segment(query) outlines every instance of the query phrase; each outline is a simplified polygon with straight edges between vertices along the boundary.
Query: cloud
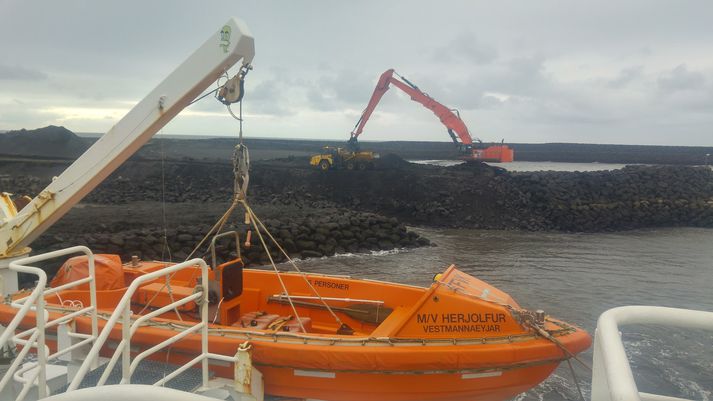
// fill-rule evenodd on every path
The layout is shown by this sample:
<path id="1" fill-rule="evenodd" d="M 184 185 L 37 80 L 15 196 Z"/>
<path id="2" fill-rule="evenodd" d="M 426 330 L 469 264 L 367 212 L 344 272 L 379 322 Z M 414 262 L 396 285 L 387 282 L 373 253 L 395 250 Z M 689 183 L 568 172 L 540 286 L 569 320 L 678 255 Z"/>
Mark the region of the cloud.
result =
<path id="1" fill-rule="evenodd" d="M 289 83 L 273 78 L 269 78 L 258 83 L 253 87 L 246 88 L 246 96 L 244 99 L 244 108 L 252 113 L 266 114 L 272 116 L 286 117 L 296 114 L 296 109 L 292 107 L 291 102 L 295 101 L 295 92 Z"/>
<path id="2" fill-rule="evenodd" d="M 373 74 L 369 74 L 364 71 L 347 68 L 335 70 L 327 70 L 323 71 L 322 76 L 307 84 L 305 88 L 306 92 L 306 97 L 310 105 L 320 111 L 330 111 L 347 108 L 361 108 L 365 107 L 370 97 L 375 85 L 379 72 Z"/>
<path id="3" fill-rule="evenodd" d="M 144 96 L 225 21 L 226 10 L 237 10 L 256 37 L 255 70 L 249 75 L 243 112 L 252 117 L 251 134 L 263 136 L 306 136 L 349 131 L 368 101 L 380 73 L 393 66 L 435 99 L 460 111 L 472 131 L 485 137 L 505 137 L 514 142 L 573 141 L 710 145 L 713 120 L 713 57 L 709 52 L 713 36 L 709 21 L 713 3 L 708 2 L 682 7 L 675 3 L 657 2 L 654 13 L 640 14 L 647 1 L 638 0 L 625 4 L 580 3 L 576 8 L 563 8 L 557 0 L 522 4 L 413 0 L 408 7 L 389 2 L 337 2 L 314 0 L 315 7 L 279 5 L 273 1 L 241 3 L 239 11 L 231 0 L 222 0 L 219 7 L 205 8 L 192 1 L 142 3 L 134 0 L 127 3 L 79 2 L 46 3 L 41 14 L 33 2 L 15 1 L 0 14 L 0 130 L 53 124 L 68 116 L 68 129 L 106 131 L 112 121 L 78 116 L 112 117 L 114 109 L 129 108 Z M 408 126 L 408 139 L 432 139 L 442 127 L 432 113 L 395 88 L 384 95 L 366 129 L 380 139 L 405 138 L 391 134 Z M 172 127 L 172 132 L 219 134 L 235 125 L 222 106 L 210 98 L 192 106 Z M 33 112 L 50 109 L 61 114 Z"/>
<path id="4" fill-rule="evenodd" d="M 8 65 L 0 64 L 0 80 L 28 81 L 33 80 L 43 80 L 47 79 L 47 75 L 42 72 L 36 70 L 23 67 L 19 66 L 12 66 Z"/>
<path id="5" fill-rule="evenodd" d="M 428 82 L 423 83 L 422 89 L 428 86 L 428 93 L 435 99 L 445 105 L 463 110 L 474 109 L 490 110 L 501 107 L 506 103 L 529 101 L 534 101 L 538 98 L 547 97 L 556 92 L 556 85 L 545 68 L 546 58 L 540 54 L 503 60 L 484 66 L 463 70 L 459 74 L 455 73 L 447 75 L 432 75 L 427 78 Z"/>
<path id="6" fill-rule="evenodd" d="M 669 94 L 679 91 L 692 90 L 697 90 L 702 89 L 706 82 L 705 76 L 701 72 L 695 71 L 689 71 L 685 63 L 676 67 L 672 70 L 661 75 L 657 81 L 659 89 L 663 92 Z"/>
<path id="7" fill-rule="evenodd" d="M 434 61 L 446 63 L 457 62 L 461 62 L 479 64 L 488 64 L 497 59 L 498 53 L 495 48 L 487 44 L 481 43 L 473 33 L 469 32 L 465 32 L 460 34 L 444 46 L 436 48 L 431 55 Z"/>
<path id="8" fill-rule="evenodd" d="M 496 82 L 500 88 L 493 88 L 494 91 L 519 95 L 529 96 L 551 92 L 552 88 L 552 81 L 551 77 L 547 75 L 545 64 L 546 58 L 540 54 L 535 55 L 515 58 L 509 61 L 504 67 L 503 73 Z"/>
<path id="9" fill-rule="evenodd" d="M 4 129 L 35 128 L 53 124 L 60 126 L 59 115 L 48 113 L 41 109 L 36 107 L 31 107 L 22 103 L 18 103 L 14 101 L 8 102 L 0 101 L 0 126 Z M 27 121 L 32 121 L 32 124 L 27 124 Z"/>
<path id="10" fill-rule="evenodd" d="M 327 88 L 317 87 L 312 87 L 307 90 L 306 97 L 309 102 L 310 106 L 315 109 L 321 111 L 332 111 L 337 109 L 337 103 L 335 97 L 332 93 L 325 90 Z"/>
<path id="11" fill-rule="evenodd" d="M 702 121 L 713 123 L 713 85 L 710 79 L 703 72 L 689 69 L 686 64 L 681 64 L 671 70 L 665 71 L 660 74 L 656 82 L 657 90 L 654 94 L 657 107 L 662 108 L 661 112 L 657 117 L 663 122 L 676 121 L 687 122 Z"/>
<path id="12" fill-rule="evenodd" d="M 644 69 L 642 65 L 637 66 L 629 67 L 622 69 L 616 77 L 607 81 L 607 86 L 616 89 L 620 89 L 625 87 L 632 82 L 642 77 Z"/>

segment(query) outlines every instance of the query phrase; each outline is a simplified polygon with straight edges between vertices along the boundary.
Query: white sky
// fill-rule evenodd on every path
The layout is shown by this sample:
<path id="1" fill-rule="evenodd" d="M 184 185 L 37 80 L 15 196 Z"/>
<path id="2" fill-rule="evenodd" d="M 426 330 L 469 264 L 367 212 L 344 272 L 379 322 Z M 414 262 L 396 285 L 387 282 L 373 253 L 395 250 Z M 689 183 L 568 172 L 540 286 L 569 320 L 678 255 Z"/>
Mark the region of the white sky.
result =
<path id="1" fill-rule="evenodd" d="M 40 1 L 0 0 L 0 129 L 36 128 L 50 124 L 62 125 L 76 132 L 105 132 L 231 16 L 245 20 L 256 39 L 255 67 L 248 77 L 244 107 L 246 136 L 346 139 L 368 100 L 380 73 L 392 67 L 443 104 L 459 109 L 472 134 L 486 141 L 619 143 L 713 146 L 713 1 L 432 1 L 144 1 Z M 444 128 L 432 113 L 394 89 L 388 92 L 365 128 L 362 140 L 450 140 Z M 186 110 L 164 130 L 164 134 L 217 135 L 235 134 L 238 126 L 221 105 L 209 98 Z"/>

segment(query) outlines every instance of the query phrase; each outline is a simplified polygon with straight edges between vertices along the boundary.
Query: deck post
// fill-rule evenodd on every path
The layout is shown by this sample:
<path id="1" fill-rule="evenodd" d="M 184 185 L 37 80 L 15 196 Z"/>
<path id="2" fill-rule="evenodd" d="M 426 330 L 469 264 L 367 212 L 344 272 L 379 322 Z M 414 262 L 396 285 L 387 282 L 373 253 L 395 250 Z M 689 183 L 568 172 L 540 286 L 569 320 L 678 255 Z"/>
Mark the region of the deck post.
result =
<path id="1" fill-rule="evenodd" d="M 48 396 L 46 382 L 46 371 L 48 352 L 45 342 L 45 303 L 44 296 L 37 297 L 36 306 L 36 319 L 37 329 L 39 333 L 37 341 L 38 375 L 37 382 L 39 399 L 45 398 Z"/>
<path id="2" fill-rule="evenodd" d="M 130 331 L 131 322 L 130 319 L 131 315 L 130 302 L 127 302 L 124 307 L 122 327 L 122 339 L 126 342 L 122 351 L 122 377 L 121 384 L 130 384 L 130 379 L 131 373 L 130 369 L 131 361 L 130 351 L 131 352 L 130 342 L 131 338 Z"/>
<path id="3" fill-rule="evenodd" d="M 208 290 L 209 286 L 208 277 L 208 266 L 204 263 L 201 267 L 201 286 L 202 292 L 201 301 L 201 322 L 202 320 L 201 339 L 202 355 L 203 357 L 201 362 L 202 366 L 202 384 L 205 389 L 208 385 L 209 377 L 209 364 L 208 355 L 209 351 L 208 342 L 208 336 L 209 332 L 208 328 L 209 320 L 208 313 L 209 301 Z"/>

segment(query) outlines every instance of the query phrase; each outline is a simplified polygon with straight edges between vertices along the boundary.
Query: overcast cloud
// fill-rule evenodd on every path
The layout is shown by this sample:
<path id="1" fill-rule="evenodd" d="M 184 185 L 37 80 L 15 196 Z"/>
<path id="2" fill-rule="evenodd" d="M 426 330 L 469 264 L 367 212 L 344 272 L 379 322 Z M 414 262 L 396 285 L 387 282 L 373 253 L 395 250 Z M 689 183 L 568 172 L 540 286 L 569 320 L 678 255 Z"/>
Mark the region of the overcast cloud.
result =
<path id="1" fill-rule="evenodd" d="M 622 143 L 713 146 L 713 1 L 600 1 L 582 2 L 560 1 L 344 1 L 117 1 L 113 2 L 0 0 L 0 129 L 34 128 L 50 124 L 63 125 L 76 132 L 105 132 L 232 15 L 245 20 L 257 41 L 254 70 L 248 77 L 244 106 L 247 136 L 347 139 L 381 72 L 392 67 L 442 103 L 458 109 L 473 134 L 485 141 Z M 388 92 L 364 130 L 363 140 L 450 140 L 437 118 L 396 89 Z M 222 106 L 209 97 L 183 113 L 164 129 L 165 134 L 230 135 L 238 128 Z"/>

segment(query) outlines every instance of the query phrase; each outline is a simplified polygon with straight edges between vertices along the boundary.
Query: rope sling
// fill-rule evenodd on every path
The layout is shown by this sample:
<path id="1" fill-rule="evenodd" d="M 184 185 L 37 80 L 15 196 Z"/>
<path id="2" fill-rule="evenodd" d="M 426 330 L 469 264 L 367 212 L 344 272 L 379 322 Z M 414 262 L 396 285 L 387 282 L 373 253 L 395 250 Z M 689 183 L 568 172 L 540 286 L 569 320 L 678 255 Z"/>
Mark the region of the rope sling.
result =
<path id="1" fill-rule="evenodd" d="M 268 243 L 262 233 L 270 240 L 296 272 L 298 272 L 314 295 L 339 325 L 338 334 L 353 334 L 353 329 L 343 322 L 308 279 L 307 274 L 301 271 L 294 261 L 262 222 L 247 201 L 250 175 L 249 174 L 250 164 L 249 151 L 243 140 L 243 110 L 244 80 L 248 73 L 253 68 L 249 65 L 243 65 L 233 78 L 229 78 L 227 71 L 223 76 L 226 80 L 224 84 L 218 83 L 218 87 L 194 100 L 191 105 L 211 94 L 220 102 L 225 105 L 229 113 L 239 124 L 238 142 L 233 150 L 233 172 L 234 176 L 232 201 L 227 209 L 184 260 L 189 260 L 198 252 L 211 237 L 220 234 L 235 210 L 240 205 L 245 211 L 245 222 L 249 227 L 247 234 L 248 239 L 254 229 L 280 284 L 284 295 L 287 300 L 301 330 L 306 333 L 305 328 L 290 294 L 272 255 L 269 250 Z M 173 297 L 170 290 L 170 281 L 176 273 L 168 275 L 162 286 L 145 305 L 140 314 L 146 310 L 164 288 L 169 288 L 169 297 Z M 239 104 L 238 116 L 233 111 L 231 105 L 235 103 Z M 174 309 L 181 320 L 179 311 Z M 222 304 L 222 298 L 217 305 Z"/>

